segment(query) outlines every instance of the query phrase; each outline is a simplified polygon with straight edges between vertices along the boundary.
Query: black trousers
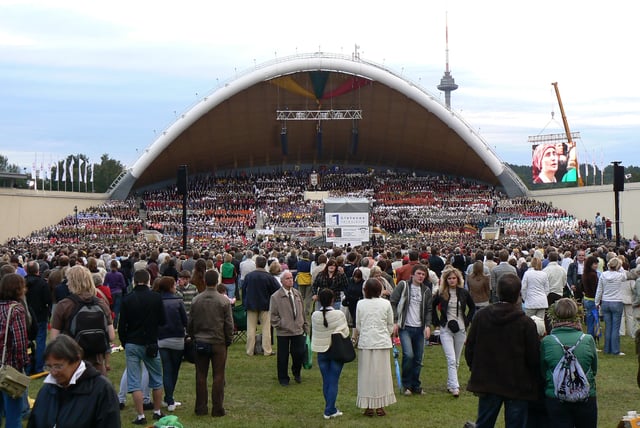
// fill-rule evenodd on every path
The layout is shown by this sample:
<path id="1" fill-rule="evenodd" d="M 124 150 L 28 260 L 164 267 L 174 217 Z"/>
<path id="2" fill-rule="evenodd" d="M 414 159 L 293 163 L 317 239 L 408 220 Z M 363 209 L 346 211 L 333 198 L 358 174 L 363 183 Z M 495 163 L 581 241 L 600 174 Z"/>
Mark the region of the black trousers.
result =
<path id="1" fill-rule="evenodd" d="M 288 372 L 289 355 L 291 355 L 292 361 L 291 371 L 294 377 L 300 377 L 305 348 L 305 339 L 304 335 L 299 335 L 297 336 L 277 336 L 277 363 L 278 379 L 280 383 L 288 383 L 290 379 Z"/>

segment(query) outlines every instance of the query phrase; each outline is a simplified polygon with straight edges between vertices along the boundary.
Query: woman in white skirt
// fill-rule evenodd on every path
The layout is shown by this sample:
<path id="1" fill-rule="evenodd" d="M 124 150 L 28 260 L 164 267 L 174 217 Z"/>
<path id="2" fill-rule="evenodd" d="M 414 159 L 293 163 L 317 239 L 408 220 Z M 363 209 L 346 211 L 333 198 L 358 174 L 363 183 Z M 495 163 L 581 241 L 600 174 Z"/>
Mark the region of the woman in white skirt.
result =
<path id="1" fill-rule="evenodd" d="M 356 312 L 356 327 L 353 334 L 358 340 L 359 355 L 358 360 L 358 384 L 357 407 L 365 409 L 364 416 L 382 416 L 386 414 L 383 408 L 396 402 L 391 372 L 390 351 L 392 346 L 391 337 L 393 330 L 394 320 L 391 305 L 389 301 L 380 297 L 382 290 L 382 285 L 378 279 L 369 278 L 364 285 L 364 298 L 358 302 Z"/>

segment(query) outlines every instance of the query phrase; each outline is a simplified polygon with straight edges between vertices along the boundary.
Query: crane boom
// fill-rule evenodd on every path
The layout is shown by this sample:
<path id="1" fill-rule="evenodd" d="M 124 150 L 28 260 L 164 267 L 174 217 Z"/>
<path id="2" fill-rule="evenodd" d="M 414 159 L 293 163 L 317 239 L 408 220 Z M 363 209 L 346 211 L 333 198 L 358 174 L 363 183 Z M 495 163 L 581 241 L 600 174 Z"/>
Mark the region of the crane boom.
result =
<path id="1" fill-rule="evenodd" d="M 554 87 L 560 110 L 564 128 L 566 134 L 567 140 L 567 146 L 569 149 L 569 151 L 576 150 L 575 143 L 572 139 L 571 133 L 561 98 L 557 82 L 553 82 L 551 83 Z M 576 167 L 578 186 L 583 186 L 584 184 L 579 170 L 576 155 L 576 163 L 575 167 Z"/>
<path id="2" fill-rule="evenodd" d="M 571 138 L 571 134 L 569 126 L 564 109 L 558 87 L 558 83 L 556 82 L 551 83 L 554 87 L 559 106 L 563 123 L 564 128 L 567 138 L 568 144 L 570 145 L 573 143 Z"/>

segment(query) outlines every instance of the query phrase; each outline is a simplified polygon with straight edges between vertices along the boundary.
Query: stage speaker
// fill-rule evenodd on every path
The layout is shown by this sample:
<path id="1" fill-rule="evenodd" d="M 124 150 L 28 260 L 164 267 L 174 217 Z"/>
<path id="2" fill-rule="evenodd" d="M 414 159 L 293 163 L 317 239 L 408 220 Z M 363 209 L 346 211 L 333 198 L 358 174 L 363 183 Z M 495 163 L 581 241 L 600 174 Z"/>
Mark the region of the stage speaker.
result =
<path id="1" fill-rule="evenodd" d="M 187 169 L 187 165 L 179 165 L 177 173 L 177 180 L 176 184 L 178 193 L 182 195 L 186 194 L 188 190 L 188 179 L 187 177 L 188 173 Z"/>
<path id="2" fill-rule="evenodd" d="M 624 172 L 624 167 L 620 165 L 614 165 L 614 191 L 624 191 L 624 179 L 625 181 Z"/>

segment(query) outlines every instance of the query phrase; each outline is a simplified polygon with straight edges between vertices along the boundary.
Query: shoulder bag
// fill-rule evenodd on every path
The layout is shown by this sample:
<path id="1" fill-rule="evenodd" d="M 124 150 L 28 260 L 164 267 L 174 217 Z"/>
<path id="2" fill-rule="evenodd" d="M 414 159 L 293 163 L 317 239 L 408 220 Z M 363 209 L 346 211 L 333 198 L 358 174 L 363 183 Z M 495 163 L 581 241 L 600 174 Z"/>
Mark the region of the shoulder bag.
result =
<path id="1" fill-rule="evenodd" d="M 344 337 L 339 333 L 335 333 L 331 335 L 331 344 L 330 348 L 326 352 L 327 356 L 331 359 L 338 362 L 345 363 L 351 362 L 355 359 L 356 355 L 354 347 L 352 341 L 350 337 Z"/>
<path id="2" fill-rule="evenodd" d="M 5 332 L 1 366 L 0 367 L 0 391 L 4 392 L 14 399 L 20 398 L 24 393 L 30 382 L 30 378 L 10 365 L 5 363 L 9 326 L 13 309 L 18 303 L 10 305 L 8 311 Z"/>

